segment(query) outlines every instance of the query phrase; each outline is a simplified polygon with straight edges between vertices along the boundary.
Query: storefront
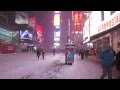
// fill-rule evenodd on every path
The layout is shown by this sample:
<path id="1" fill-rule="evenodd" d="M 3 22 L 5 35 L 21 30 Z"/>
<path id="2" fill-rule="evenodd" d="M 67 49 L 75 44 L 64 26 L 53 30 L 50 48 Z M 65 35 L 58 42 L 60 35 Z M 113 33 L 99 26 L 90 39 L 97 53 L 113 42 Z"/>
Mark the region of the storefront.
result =
<path id="1" fill-rule="evenodd" d="M 118 52 L 120 49 L 120 25 L 119 28 L 115 29 L 112 33 L 111 31 L 112 42 L 112 45 L 115 51 Z"/>
<path id="2" fill-rule="evenodd" d="M 4 54 L 7 53 L 14 53 L 16 48 L 17 47 L 13 44 L 12 43 L 13 39 L 12 32 L 3 28 L 0 27 L 0 53 Z"/>
<path id="3" fill-rule="evenodd" d="M 96 56 L 99 57 L 100 52 L 103 50 L 106 45 L 111 45 L 115 51 L 117 53 L 120 49 L 120 11 L 117 11 L 107 19 L 106 20 L 101 22 L 96 30 L 95 29 L 96 33 L 94 35 L 90 36 L 90 42 L 93 43 L 93 48 L 95 48 L 96 52 Z"/>
<path id="4" fill-rule="evenodd" d="M 96 56 L 99 56 L 100 52 L 103 50 L 106 45 L 111 45 L 112 47 L 112 36 L 109 31 L 107 34 L 103 34 L 95 37 L 96 36 L 92 37 L 91 38 L 91 42 L 93 43 L 93 47 L 96 51 Z"/>
<path id="5" fill-rule="evenodd" d="M 113 28 L 106 33 L 103 34 L 98 36 L 98 37 L 93 36 L 95 37 L 91 37 L 91 41 L 93 44 L 93 48 L 97 49 L 96 50 L 97 55 L 99 55 L 99 53 L 103 50 L 106 45 L 111 45 L 115 51 L 117 53 L 120 49 L 120 25 L 116 26 L 115 28 Z"/>

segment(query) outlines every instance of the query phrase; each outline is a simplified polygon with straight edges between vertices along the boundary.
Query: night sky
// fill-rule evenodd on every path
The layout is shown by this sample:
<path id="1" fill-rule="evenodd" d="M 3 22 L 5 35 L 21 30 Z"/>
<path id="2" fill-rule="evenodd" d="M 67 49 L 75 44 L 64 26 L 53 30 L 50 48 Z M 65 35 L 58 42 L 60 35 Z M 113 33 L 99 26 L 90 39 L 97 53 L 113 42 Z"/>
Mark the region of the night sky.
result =
<path id="1" fill-rule="evenodd" d="M 32 11 L 31 14 L 31 16 L 35 16 L 36 18 L 36 23 L 42 25 L 43 29 L 43 35 L 44 41 L 43 42 L 44 48 L 49 49 L 51 49 L 53 45 L 54 37 L 54 25 L 53 27 L 54 12 L 52 11 Z M 67 21 L 69 17 L 70 19 L 70 11 L 62 11 L 61 14 L 62 23 L 61 24 L 61 46 L 64 47 L 64 44 L 65 46 L 67 40 L 68 26 L 68 21 Z"/>

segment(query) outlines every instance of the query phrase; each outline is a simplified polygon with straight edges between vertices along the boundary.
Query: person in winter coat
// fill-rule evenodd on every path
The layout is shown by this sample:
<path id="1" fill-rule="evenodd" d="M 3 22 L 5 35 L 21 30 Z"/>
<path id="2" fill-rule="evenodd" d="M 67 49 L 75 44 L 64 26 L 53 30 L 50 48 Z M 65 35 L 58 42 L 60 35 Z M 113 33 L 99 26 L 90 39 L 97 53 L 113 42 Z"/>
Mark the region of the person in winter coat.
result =
<path id="1" fill-rule="evenodd" d="M 55 48 L 53 48 L 52 51 L 53 51 L 53 55 L 55 55 Z"/>
<path id="2" fill-rule="evenodd" d="M 81 54 L 81 50 L 79 48 L 78 54 L 79 52 L 79 57 Z"/>
<path id="3" fill-rule="evenodd" d="M 44 59 L 45 53 L 44 48 L 42 51 L 42 56 L 44 61 Z"/>
<path id="4" fill-rule="evenodd" d="M 116 60 L 115 64 L 118 71 L 120 72 L 120 51 L 119 51 L 116 56 L 116 59 L 115 62 Z M 120 77 L 119 78 L 120 80 Z"/>
<path id="5" fill-rule="evenodd" d="M 38 61 L 41 54 L 41 52 L 38 48 L 37 53 L 37 55 Z"/>
<path id="6" fill-rule="evenodd" d="M 119 51 L 116 56 L 116 66 L 117 70 L 119 70 L 120 72 L 120 51 Z"/>
<path id="7" fill-rule="evenodd" d="M 84 51 L 85 50 L 81 49 L 81 57 L 82 61 L 84 58 Z"/>
<path id="8" fill-rule="evenodd" d="M 112 68 L 114 60 L 114 54 L 112 50 L 111 49 L 111 45 L 110 47 L 109 45 L 105 47 L 105 51 L 104 49 L 100 54 L 100 58 L 102 63 L 103 73 L 100 78 L 100 79 L 104 79 L 107 75 L 108 73 L 108 79 L 112 79 Z"/>

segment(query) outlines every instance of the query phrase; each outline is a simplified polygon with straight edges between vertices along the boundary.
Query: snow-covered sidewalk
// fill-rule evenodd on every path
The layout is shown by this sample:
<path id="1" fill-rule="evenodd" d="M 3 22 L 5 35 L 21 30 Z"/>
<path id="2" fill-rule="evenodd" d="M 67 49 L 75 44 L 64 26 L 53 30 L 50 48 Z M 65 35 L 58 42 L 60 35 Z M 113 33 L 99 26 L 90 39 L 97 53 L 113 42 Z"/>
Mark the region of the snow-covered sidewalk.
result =
<path id="1" fill-rule="evenodd" d="M 0 79 L 99 79 L 102 73 L 102 70 L 100 62 L 96 62 L 91 60 L 81 60 L 80 57 L 81 56 L 75 55 L 75 60 L 73 64 L 74 65 L 65 65 L 65 54 L 63 53 L 56 53 L 55 57 L 52 53 L 46 53 L 45 60 L 42 60 L 42 57 L 40 57 L 40 60 L 37 60 L 36 55 L 35 53 L 30 52 L 28 53 L 24 53 L 12 54 L 0 55 Z M 116 77 L 120 74 L 117 72 L 116 71 L 114 67 L 114 69 L 113 78 L 118 78 Z"/>

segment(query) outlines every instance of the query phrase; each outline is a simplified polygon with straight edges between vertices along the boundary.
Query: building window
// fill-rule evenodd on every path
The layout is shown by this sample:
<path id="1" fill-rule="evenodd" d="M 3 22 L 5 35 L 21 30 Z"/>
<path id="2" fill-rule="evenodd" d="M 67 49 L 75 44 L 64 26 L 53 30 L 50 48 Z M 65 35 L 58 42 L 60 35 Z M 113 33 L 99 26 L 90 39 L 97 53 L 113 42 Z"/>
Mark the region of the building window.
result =
<path id="1" fill-rule="evenodd" d="M 104 19 L 104 11 L 101 11 L 101 18 L 103 22 Z"/>
<path id="2" fill-rule="evenodd" d="M 111 11 L 111 15 L 115 13 L 115 11 Z"/>

